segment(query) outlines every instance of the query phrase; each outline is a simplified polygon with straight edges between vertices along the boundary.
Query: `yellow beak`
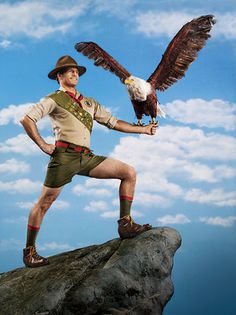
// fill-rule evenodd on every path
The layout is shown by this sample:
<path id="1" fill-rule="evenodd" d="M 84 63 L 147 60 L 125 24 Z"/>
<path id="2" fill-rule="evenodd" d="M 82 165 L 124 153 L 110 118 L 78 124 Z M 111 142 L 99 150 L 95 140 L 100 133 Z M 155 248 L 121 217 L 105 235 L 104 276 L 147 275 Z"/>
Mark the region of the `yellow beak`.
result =
<path id="1" fill-rule="evenodd" d="M 132 84 L 134 80 L 130 79 L 125 79 L 124 84 L 127 85 L 131 85 Z"/>

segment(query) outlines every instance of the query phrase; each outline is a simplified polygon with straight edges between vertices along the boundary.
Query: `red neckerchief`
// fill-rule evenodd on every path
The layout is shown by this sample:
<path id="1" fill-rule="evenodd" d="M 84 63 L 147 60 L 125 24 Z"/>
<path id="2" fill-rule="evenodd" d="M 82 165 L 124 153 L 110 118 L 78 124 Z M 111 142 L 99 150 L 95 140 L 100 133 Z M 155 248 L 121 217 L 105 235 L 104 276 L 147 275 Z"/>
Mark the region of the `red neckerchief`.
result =
<path id="1" fill-rule="evenodd" d="M 81 93 L 80 95 L 77 99 L 75 95 L 77 95 L 71 92 L 67 91 L 66 92 L 72 99 L 78 103 L 81 108 L 82 108 L 82 105 L 80 101 L 83 99 L 83 95 Z"/>

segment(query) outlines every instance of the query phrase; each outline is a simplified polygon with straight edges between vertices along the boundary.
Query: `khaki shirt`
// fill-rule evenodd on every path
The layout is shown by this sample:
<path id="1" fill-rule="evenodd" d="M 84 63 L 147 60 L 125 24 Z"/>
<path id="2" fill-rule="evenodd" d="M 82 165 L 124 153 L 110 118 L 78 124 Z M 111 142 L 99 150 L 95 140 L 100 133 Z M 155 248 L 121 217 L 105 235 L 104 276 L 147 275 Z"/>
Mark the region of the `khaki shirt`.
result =
<path id="1" fill-rule="evenodd" d="M 66 110 L 61 107 L 53 100 L 47 96 L 41 100 L 30 109 L 26 114 L 26 115 L 32 119 L 35 123 L 48 114 L 52 123 L 53 131 L 55 136 L 55 140 L 58 141 L 58 140 L 65 141 L 90 148 L 90 133 L 83 123 L 81 122 L 74 116 Z M 114 116 L 92 98 L 84 97 L 81 102 L 83 109 L 90 113 L 94 120 L 101 124 L 106 126 L 109 128 L 114 128 L 116 124 L 117 120 Z M 77 97 L 81 94 L 77 90 L 76 97 Z M 61 86 L 59 90 L 65 91 Z"/>

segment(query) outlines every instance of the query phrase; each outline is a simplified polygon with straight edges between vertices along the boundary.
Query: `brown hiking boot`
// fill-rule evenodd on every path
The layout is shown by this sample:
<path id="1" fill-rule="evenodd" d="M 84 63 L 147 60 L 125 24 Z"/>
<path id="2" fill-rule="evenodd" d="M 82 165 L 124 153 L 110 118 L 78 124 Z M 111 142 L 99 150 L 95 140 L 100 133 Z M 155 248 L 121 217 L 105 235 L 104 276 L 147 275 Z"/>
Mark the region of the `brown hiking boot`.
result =
<path id="1" fill-rule="evenodd" d="M 26 266 L 26 267 L 30 267 L 33 268 L 42 266 L 50 264 L 48 259 L 41 256 L 37 254 L 35 246 L 29 246 L 23 249 L 23 261 Z"/>
<path id="2" fill-rule="evenodd" d="M 135 223 L 131 217 L 132 216 L 128 215 L 123 217 L 118 221 L 119 226 L 118 227 L 118 232 L 119 234 L 121 239 L 130 238 L 132 238 L 148 230 L 152 229 L 152 226 L 148 224 L 140 225 Z"/>

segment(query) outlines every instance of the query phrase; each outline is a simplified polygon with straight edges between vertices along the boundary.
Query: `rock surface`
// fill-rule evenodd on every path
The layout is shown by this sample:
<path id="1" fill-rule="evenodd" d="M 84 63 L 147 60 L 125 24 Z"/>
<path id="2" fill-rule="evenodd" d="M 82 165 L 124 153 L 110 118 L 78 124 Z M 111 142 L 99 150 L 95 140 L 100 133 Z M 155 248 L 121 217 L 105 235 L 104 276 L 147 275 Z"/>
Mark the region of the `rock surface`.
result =
<path id="1" fill-rule="evenodd" d="M 155 228 L 142 234 L 133 239 L 124 240 L 114 239 L 104 244 L 91 246 L 50 257 L 50 265 L 33 269 L 27 268 L 21 268 L 2 274 L 0 278 L 0 315 L 72 315 L 76 314 L 87 315 L 97 314 L 110 315 L 141 315 L 150 314 L 161 315 L 164 307 L 171 297 L 174 291 L 171 279 L 171 272 L 173 265 L 173 257 L 175 252 L 181 244 L 181 237 L 176 230 L 169 228 Z"/>

